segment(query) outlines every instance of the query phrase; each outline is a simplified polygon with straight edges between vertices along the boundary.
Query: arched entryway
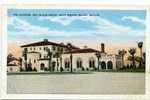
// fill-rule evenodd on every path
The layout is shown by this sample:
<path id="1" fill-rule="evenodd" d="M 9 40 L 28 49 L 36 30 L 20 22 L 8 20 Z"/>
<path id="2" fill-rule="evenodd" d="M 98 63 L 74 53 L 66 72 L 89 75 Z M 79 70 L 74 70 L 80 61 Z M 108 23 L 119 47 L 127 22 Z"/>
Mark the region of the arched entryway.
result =
<path id="1" fill-rule="evenodd" d="M 101 69 L 106 69 L 106 64 L 103 60 L 101 63 Z"/>
<path id="2" fill-rule="evenodd" d="M 108 69 L 113 69 L 113 65 L 112 61 L 108 61 L 107 64 Z"/>
<path id="3" fill-rule="evenodd" d="M 43 64 L 42 62 L 40 65 L 40 70 L 44 70 L 45 66 L 44 62 Z"/>

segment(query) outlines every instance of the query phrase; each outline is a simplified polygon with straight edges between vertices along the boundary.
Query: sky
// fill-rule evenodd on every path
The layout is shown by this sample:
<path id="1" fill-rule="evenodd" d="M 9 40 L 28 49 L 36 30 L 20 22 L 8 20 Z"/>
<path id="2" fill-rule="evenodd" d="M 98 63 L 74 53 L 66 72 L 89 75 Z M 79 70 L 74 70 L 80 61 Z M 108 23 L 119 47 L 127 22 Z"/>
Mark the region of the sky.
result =
<path id="1" fill-rule="evenodd" d="M 85 45 L 92 48 L 99 49 L 99 45 L 101 42 L 105 43 L 108 50 L 109 51 L 115 51 L 115 53 L 118 49 L 125 48 L 137 47 L 137 42 L 140 41 L 144 41 L 145 37 L 146 25 L 146 11 L 144 10 L 126 10 L 92 9 L 38 9 L 9 9 L 8 12 L 8 21 L 7 25 L 8 25 L 7 29 L 8 39 L 8 48 L 11 52 L 14 48 L 19 49 L 20 45 L 33 42 L 40 41 L 46 38 L 50 41 L 57 42 L 63 42 L 65 43 L 70 42 L 75 45 L 81 47 Z"/>

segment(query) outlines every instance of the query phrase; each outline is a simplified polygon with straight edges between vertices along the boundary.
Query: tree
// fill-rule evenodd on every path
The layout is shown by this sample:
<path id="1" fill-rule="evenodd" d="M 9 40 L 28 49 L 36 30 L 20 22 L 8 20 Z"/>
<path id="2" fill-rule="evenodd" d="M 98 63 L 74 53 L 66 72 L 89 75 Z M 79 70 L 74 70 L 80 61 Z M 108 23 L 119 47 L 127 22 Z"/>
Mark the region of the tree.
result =
<path id="1" fill-rule="evenodd" d="M 122 49 L 123 50 L 119 50 L 118 53 L 121 57 L 122 59 L 122 64 L 124 68 L 124 57 L 127 52 L 126 50 Z"/>
<path id="2" fill-rule="evenodd" d="M 143 56 L 143 67 L 145 68 L 146 57 L 146 53 L 144 51 Z"/>
<path id="3" fill-rule="evenodd" d="M 67 47 L 70 53 L 70 61 L 71 63 L 70 68 L 70 72 L 73 72 L 72 63 L 73 56 L 72 55 L 72 51 L 71 53 L 72 49 L 72 45 L 73 44 L 69 43 L 68 42 Z"/>
<path id="4" fill-rule="evenodd" d="M 10 53 L 7 55 L 7 64 L 8 64 L 16 58 Z"/>
<path id="5" fill-rule="evenodd" d="M 20 56 L 18 60 L 19 61 L 19 65 L 22 66 L 22 58 Z"/>
<path id="6" fill-rule="evenodd" d="M 23 55 L 25 63 L 24 62 L 25 66 L 25 67 L 26 72 L 28 68 L 26 67 L 28 67 L 27 62 L 27 48 L 24 48 L 23 53 Z"/>
<path id="7" fill-rule="evenodd" d="M 47 54 L 49 61 L 49 70 L 52 71 L 52 67 L 51 69 L 52 66 L 51 65 L 52 53 L 49 48 L 46 48 Z"/>
<path id="8" fill-rule="evenodd" d="M 127 51 L 129 52 L 131 56 L 128 57 L 128 60 L 132 61 L 132 64 L 133 68 L 136 68 L 135 63 L 135 57 L 136 49 L 134 48 L 132 48 Z"/>
<path id="9" fill-rule="evenodd" d="M 20 56 L 18 60 L 19 61 L 20 69 L 20 71 L 23 71 L 22 64 L 22 58 Z"/>
<path id="10" fill-rule="evenodd" d="M 142 66 L 141 65 L 141 57 L 137 56 L 135 56 L 135 61 L 139 63 L 138 67 Z"/>
<path id="11" fill-rule="evenodd" d="M 140 67 L 143 67 L 143 53 L 142 52 L 143 42 L 141 41 L 142 42 L 138 42 L 138 47 L 140 50 Z"/>
<path id="12" fill-rule="evenodd" d="M 101 53 L 99 51 L 94 54 L 96 55 L 98 62 L 98 67 L 97 68 L 99 72 L 99 63 L 100 65 L 99 60 L 101 57 Z"/>

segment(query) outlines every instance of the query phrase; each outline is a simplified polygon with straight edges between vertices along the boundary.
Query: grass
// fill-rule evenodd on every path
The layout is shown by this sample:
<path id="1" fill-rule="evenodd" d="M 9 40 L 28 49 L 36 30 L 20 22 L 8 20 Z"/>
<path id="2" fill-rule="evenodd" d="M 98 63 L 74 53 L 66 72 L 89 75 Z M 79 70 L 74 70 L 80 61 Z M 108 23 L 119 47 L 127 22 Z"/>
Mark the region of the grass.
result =
<path id="1" fill-rule="evenodd" d="M 45 74 L 56 74 L 60 75 L 64 74 L 62 75 L 67 74 L 65 75 L 70 74 L 91 74 L 93 73 L 89 71 L 75 72 L 50 72 L 46 71 L 48 72 L 10 72 L 6 74 L 9 75 L 21 75 L 19 74 L 25 75 L 36 74 L 34 75 Z"/>
<path id="2" fill-rule="evenodd" d="M 118 70 L 101 70 L 96 72 L 127 72 L 140 73 L 144 73 L 145 71 L 145 69 L 122 69 Z"/>
<path id="3" fill-rule="evenodd" d="M 121 72 L 122 74 L 122 72 L 137 73 L 145 73 L 145 69 L 124 69 L 120 70 L 107 70 L 93 71 L 87 71 L 73 72 L 47 72 L 49 71 L 45 72 L 10 72 L 6 74 L 11 75 L 29 75 L 34 74 L 35 75 L 44 74 L 49 75 L 47 74 L 52 75 L 61 75 L 76 74 L 92 74 L 94 72 Z"/>

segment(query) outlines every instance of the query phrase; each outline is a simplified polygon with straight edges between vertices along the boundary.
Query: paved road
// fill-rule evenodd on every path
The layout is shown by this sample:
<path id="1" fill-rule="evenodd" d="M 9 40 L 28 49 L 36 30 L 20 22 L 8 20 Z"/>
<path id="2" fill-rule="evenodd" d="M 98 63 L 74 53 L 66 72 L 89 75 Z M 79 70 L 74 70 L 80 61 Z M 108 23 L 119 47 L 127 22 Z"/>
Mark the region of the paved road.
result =
<path id="1" fill-rule="evenodd" d="M 66 74 L 56 75 L 57 74 L 46 75 L 8 75 L 7 81 L 8 79 L 7 86 L 7 92 L 10 93 L 24 93 L 24 94 L 28 93 L 49 94 L 49 93 L 56 94 L 54 93 L 63 94 L 69 93 L 72 94 L 144 94 L 145 88 L 145 74 L 143 73 L 120 73 L 102 72 L 90 74 Z"/>

